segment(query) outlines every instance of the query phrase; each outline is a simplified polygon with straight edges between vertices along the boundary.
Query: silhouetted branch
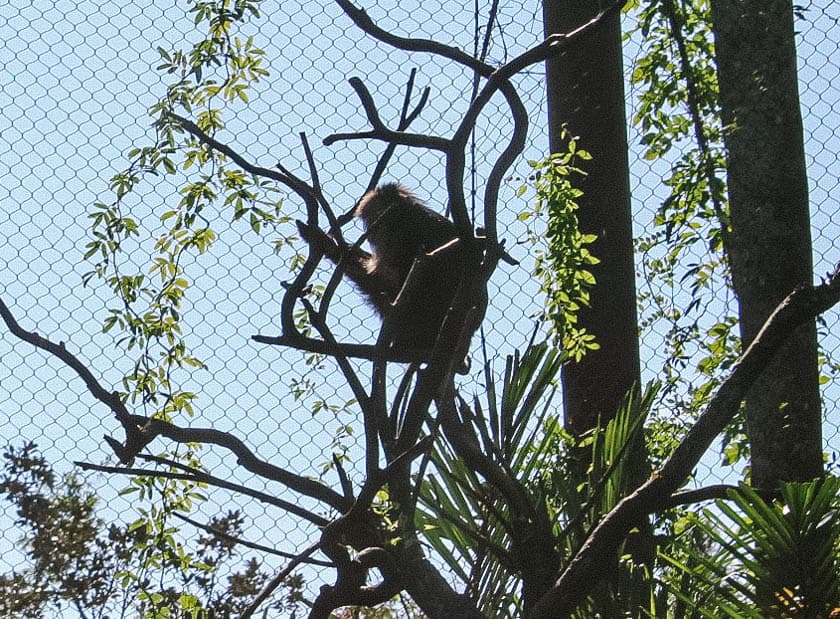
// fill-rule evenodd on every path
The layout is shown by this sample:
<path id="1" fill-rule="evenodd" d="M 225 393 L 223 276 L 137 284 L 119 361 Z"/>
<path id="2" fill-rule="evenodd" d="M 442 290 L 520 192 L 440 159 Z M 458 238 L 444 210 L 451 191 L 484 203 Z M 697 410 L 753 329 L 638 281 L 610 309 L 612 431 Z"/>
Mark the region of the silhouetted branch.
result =
<path id="1" fill-rule="evenodd" d="M 323 502 L 332 508 L 341 511 L 347 507 L 346 501 L 341 495 L 322 483 L 294 473 L 260 459 L 238 438 L 229 433 L 211 428 L 184 428 L 161 419 L 132 415 L 132 419 L 149 440 L 161 436 L 179 443 L 190 443 L 213 444 L 230 450 L 236 457 L 239 465 L 251 472 L 282 484 L 295 491 Z"/>
<path id="2" fill-rule="evenodd" d="M 319 526 L 324 526 L 330 521 L 291 502 L 280 499 L 266 493 L 252 489 L 247 486 L 231 482 L 208 474 L 190 467 L 191 471 L 179 472 L 131 467 L 125 467 L 101 465 L 79 461 L 73 462 L 83 470 L 90 470 L 112 474 L 135 476 L 145 476 L 166 479 L 176 479 L 206 484 L 225 489 L 252 497 L 264 503 L 272 505 Z M 141 458 L 147 458 L 142 454 L 137 455 Z"/>
<path id="3" fill-rule="evenodd" d="M 408 81 L 398 124 L 397 130 L 401 132 L 406 130 L 410 125 L 419 115 L 427 103 L 431 91 L 428 86 L 423 89 L 420 99 L 414 109 L 409 111 L 414 82 L 417 72 L 417 68 L 412 68 Z M 396 148 L 396 144 L 388 144 L 388 145 L 380 158 L 371 176 L 366 193 L 377 186 L 386 167 Z"/>
<path id="4" fill-rule="evenodd" d="M 175 121 L 181 128 L 207 146 L 227 156 L 245 171 L 249 173 L 276 181 L 286 186 L 296 193 L 305 200 L 311 200 L 317 202 L 318 196 L 313 187 L 284 168 L 279 171 L 254 165 L 229 146 L 217 140 L 205 132 L 192 121 L 170 112 L 169 117 Z"/>
<path id="5" fill-rule="evenodd" d="M 313 562 L 307 557 L 320 548 L 320 543 L 316 543 L 311 545 L 297 556 L 293 557 L 289 564 L 272 579 L 254 599 L 241 615 L 241 619 L 249 619 L 257 609 L 283 582 L 292 572 L 297 566 L 305 562 Z M 332 566 L 334 564 L 328 563 Z"/>
<path id="6" fill-rule="evenodd" d="M 416 147 L 447 152 L 451 146 L 451 141 L 444 138 L 422 134 L 409 133 L 389 129 L 380 123 L 379 125 L 374 125 L 374 129 L 367 131 L 347 133 L 335 133 L 324 138 L 323 145 L 329 146 L 341 141 L 368 140 L 372 139 L 387 142 L 391 144 Z"/>
<path id="7" fill-rule="evenodd" d="M 285 558 L 296 559 L 301 555 L 277 550 L 273 548 L 237 537 L 210 525 L 201 523 L 185 515 L 178 512 L 172 512 L 174 516 L 194 526 L 220 538 L 230 542 L 273 555 Z M 304 558 L 299 562 L 324 567 L 334 567 L 333 563 L 329 561 L 314 559 Z"/>
<path id="8" fill-rule="evenodd" d="M 340 356 L 363 359 L 372 361 L 378 358 L 375 345 L 350 343 L 331 343 L 323 340 L 296 335 L 267 336 L 258 334 L 251 337 L 255 342 L 286 347 L 309 352 L 334 356 Z M 399 363 L 416 363 L 422 362 L 426 359 L 423 354 L 410 351 L 389 351 L 387 360 Z"/>
<path id="9" fill-rule="evenodd" d="M 663 502 L 661 509 L 667 509 L 683 505 L 688 505 L 711 500 L 727 498 L 729 492 L 738 490 L 738 486 L 726 484 L 720 484 L 677 492 Z"/>
<path id="10" fill-rule="evenodd" d="M 0 315 L 13 335 L 26 342 L 57 357 L 66 365 L 75 371 L 83 381 L 91 394 L 111 410 L 126 432 L 126 445 L 139 451 L 147 444 L 138 427 L 131 422 L 131 415 L 117 392 L 110 392 L 102 386 L 85 364 L 67 350 L 63 342 L 57 344 L 45 338 L 34 332 L 27 331 L 21 327 L 5 303 L 0 298 Z M 105 437 L 114 449 L 121 461 L 128 461 L 121 443 Z"/>

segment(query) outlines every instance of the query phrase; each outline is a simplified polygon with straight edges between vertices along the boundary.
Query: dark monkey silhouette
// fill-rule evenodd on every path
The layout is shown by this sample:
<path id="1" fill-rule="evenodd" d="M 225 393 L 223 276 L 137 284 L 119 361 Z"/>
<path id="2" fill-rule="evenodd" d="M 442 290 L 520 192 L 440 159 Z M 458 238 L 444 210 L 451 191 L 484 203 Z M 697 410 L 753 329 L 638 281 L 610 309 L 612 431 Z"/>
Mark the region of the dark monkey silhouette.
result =
<path id="1" fill-rule="evenodd" d="M 372 253 L 350 247 L 341 248 L 332 237 L 319 230 L 298 222 L 300 233 L 307 242 L 323 251 L 324 255 L 341 267 L 375 309 L 389 324 L 395 352 L 422 353 L 431 351 L 461 279 L 463 252 L 459 244 L 448 245 L 459 236 L 453 222 L 425 206 L 417 197 L 400 184 L 390 183 L 368 192 L 361 200 L 353 213 L 363 221 Z M 480 323 L 486 302 L 484 298 L 477 301 L 479 311 L 474 328 Z M 417 258 L 420 263 L 415 267 L 408 286 L 404 285 Z"/>

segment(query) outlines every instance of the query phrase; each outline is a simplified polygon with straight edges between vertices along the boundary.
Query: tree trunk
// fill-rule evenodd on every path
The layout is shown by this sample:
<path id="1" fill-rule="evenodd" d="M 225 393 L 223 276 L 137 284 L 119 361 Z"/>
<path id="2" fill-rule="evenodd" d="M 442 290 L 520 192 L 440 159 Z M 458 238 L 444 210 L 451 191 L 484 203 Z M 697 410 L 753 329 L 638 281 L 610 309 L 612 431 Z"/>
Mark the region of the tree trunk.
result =
<path id="1" fill-rule="evenodd" d="M 587 174 L 577 187 L 584 193 L 579 199 L 578 223 L 583 234 L 595 234 L 598 239 L 589 247 L 600 263 L 591 267 L 596 283 L 590 290 L 590 305 L 578 311 L 579 326 L 595 336 L 600 349 L 587 352 L 580 362 L 568 361 L 561 370 L 565 425 L 572 433 L 579 434 L 613 418 L 630 389 L 640 383 L 640 369 L 633 241 L 620 15 L 615 12 L 577 40 L 563 54 L 546 62 L 550 149 L 554 152 L 566 149 L 559 136 L 565 123 L 571 136 L 579 136 L 579 147 L 593 155 L 583 166 Z M 545 35 L 574 30 L 597 15 L 603 3 L 593 0 L 543 0 Z M 627 464 L 627 480 L 632 488 L 642 484 L 651 473 L 641 435 Z M 653 555 L 653 537 L 649 527 L 640 526 L 641 533 L 627 537 L 625 549 L 640 563 L 649 561 Z M 582 454 L 582 467 L 589 452 Z"/>
<path id="2" fill-rule="evenodd" d="M 559 136 L 564 123 L 569 127 L 571 135 L 580 137 L 579 145 L 594 156 L 584 167 L 587 174 L 578 187 L 583 191 L 578 215 L 583 233 L 598 235 L 590 250 L 602 261 L 591 268 L 597 282 L 591 291 L 590 307 L 582 309 L 579 316 L 580 326 L 595 335 L 601 349 L 588 352 L 579 363 L 569 362 L 563 367 L 562 378 L 566 427 L 577 434 L 613 417 L 628 390 L 640 381 L 635 279 L 626 128 L 624 83 L 619 14 L 613 14 L 575 42 L 563 55 L 547 62 L 547 85 L 550 147 L 553 153 L 564 148 Z M 546 0 L 543 4 L 546 34 L 570 31 L 597 15 L 600 3 L 592 0 Z"/>
<path id="3" fill-rule="evenodd" d="M 728 153 L 728 180 L 731 222 L 730 256 L 735 290 L 738 297 L 742 344 L 746 348 L 777 304 L 797 285 L 812 283 L 813 266 L 802 126 L 798 90 L 792 0 L 712 0 L 712 8 L 723 120 L 726 127 L 725 142 Z M 809 480 L 822 474 L 821 416 L 815 322 L 811 322 L 796 331 L 746 397 L 746 411 L 752 461 L 752 483 L 756 488 L 771 491 L 782 481 Z"/>

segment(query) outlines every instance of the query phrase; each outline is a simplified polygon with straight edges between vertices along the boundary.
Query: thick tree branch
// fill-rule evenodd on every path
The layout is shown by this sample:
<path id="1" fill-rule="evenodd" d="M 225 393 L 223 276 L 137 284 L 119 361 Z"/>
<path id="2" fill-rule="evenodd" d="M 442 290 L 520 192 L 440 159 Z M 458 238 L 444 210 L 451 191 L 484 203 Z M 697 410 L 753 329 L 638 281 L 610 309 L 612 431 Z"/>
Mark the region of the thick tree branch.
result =
<path id="1" fill-rule="evenodd" d="M 403 584 L 405 590 L 420 607 L 426 615 L 432 619 L 454 618 L 463 619 L 487 619 L 478 609 L 468 596 L 456 592 L 441 574 L 439 569 L 426 559 L 420 556 L 403 567 Z"/>
<path id="2" fill-rule="evenodd" d="M 505 470 L 494 463 L 490 457 L 484 453 L 475 435 L 468 430 L 468 426 L 464 423 L 456 408 L 456 397 L 453 387 L 449 386 L 446 393 L 436 400 L 439 418 L 443 432 L 458 456 L 462 460 L 473 470 L 483 477 L 503 495 L 513 513 L 532 522 L 536 520 L 536 514 L 529 495 L 523 486 Z M 458 397 L 460 408 L 467 408 L 466 402 Z"/>
<path id="3" fill-rule="evenodd" d="M 428 449 L 429 440 L 425 439 L 396 457 L 384 470 L 377 470 L 367 476 L 358 497 L 350 509 L 323 528 L 319 548 L 336 564 L 337 576 L 335 586 L 322 586 L 309 617 L 327 619 L 335 608 L 347 605 L 374 606 L 386 601 L 402 590 L 404 563 L 396 559 L 391 552 L 384 549 L 383 529 L 379 517 L 371 513 L 370 507 L 378 491 L 387 483 L 393 488 L 394 477 L 408 468 L 413 460 Z M 380 583 L 370 586 L 366 585 L 368 573 L 372 567 L 378 567 L 384 577 Z M 354 547 L 359 552 L 355 558 L 351 557 L 346 546 Z M 403 540 L 401 545 L 413 552 L 417 547 Z"/>
<path id="4" fill-rule="evenodd" d="M 684 482 L 710 445 L 737 413 L 745 394 L 787 338 L 797 327 L 840 302 L 840 264 L 827 282 L 819 286 L 797 288 L 777 307 L 704 411 L 671 456 L 653 476 L 632 494 L 621 501 L 594 529 L 580 550 L 549 592 L 539 602 L 530 616 L 535 619 L 566 618 L 586 596 L 598 578 L 604 560 L 615 552 L 629 530 L 649 514 L 663 510 L 672 505 L 672 496 Z"/>

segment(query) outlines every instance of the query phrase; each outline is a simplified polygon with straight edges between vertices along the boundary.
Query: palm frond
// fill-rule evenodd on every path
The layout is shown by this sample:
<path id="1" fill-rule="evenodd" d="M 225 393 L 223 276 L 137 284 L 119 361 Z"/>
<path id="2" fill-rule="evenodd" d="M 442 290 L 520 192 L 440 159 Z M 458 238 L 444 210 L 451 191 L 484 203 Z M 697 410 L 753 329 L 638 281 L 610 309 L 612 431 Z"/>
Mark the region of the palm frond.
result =
<path id="1" fill-rule="evenodd" d="M 690 598 L 676 591 L 671 591 L 703 616 L 792 618 L 805 617 L 826 617 L 840 605 L 840 480 L 831 477 L 810 482 L 782 484 L 780 501 L 767 501 L 747 485 L 730 493 L 730 499 L 718 501 L 714 509 L 706 509 L 695 523 L 708 541 L 708 545 L 685 547 L 683 555 L 691 560 L 694 568 L 674 557 L 664 557 L 670 564 L 693 578 L 694 587 Z"/>

